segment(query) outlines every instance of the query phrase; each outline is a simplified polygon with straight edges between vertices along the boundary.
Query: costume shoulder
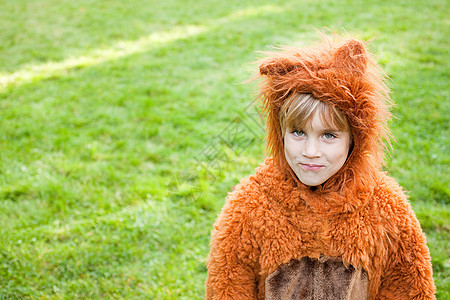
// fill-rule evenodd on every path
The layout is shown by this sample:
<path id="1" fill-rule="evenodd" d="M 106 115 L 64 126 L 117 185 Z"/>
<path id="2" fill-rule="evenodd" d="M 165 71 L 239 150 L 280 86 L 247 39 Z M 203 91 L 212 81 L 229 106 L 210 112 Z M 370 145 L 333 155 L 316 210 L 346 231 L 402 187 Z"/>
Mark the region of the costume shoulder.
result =
<path id="1" fill-rule="evenodd" d="M 395 245 L 401 244 L 405 239 L 410 240 L 410 235 L 413 231 L 421 243 L 426 243 L 424 234 L 423 233 L 418 220 L 408 199 L 408 197 L 404 190 L 395 180 L 384 173 L 380 173 L 380 179 L 374 193 L 376 202 L 383 220 L 385 233 L 390 240 Z"/>
<path id="2" fill-rule="evenodd" d="M 395 179 L 386 175 L 386 173 L 380 173 L 378 184 L 374 192 L 380 212 L 387 218 L 388 218 L 390 223 L 394 222 L 397 225 L 404 224 L 405 219 L 408 219 L 420 227 L 418 223 L 417 219 L 409 202 L 408 197 L 403 188 L 399 185 Z"/>
<path id="3" fill-rule="evenodd" d="M 207 262 L 208 274 L 206 284 L 206 299 L 256 299 L 257 279 L 260 270 L 258 257 L 260 256 L 258 244 L 258 240 L 255 236 L 254 225 L 259 213 L 258 209 L 263 206 L 267 198 L 266 194 L 268 189 L 267 183 L 271 181 L 271 172 L 272 166 L 269 159 L 256 170 L 256 174 L 243 179 L 228 195 L 225 204 L 214 225 L 210 245 L 211 249 Z"/>
<path id="4" fill-rule="evenodd" d="M 426 244 L 426 238 L 420 226 L 420 224 L 412 208 L 402 187 L 393 179 L 384 174 L 380 174 L 379 184 L 374 192 L 375 199 L 379 208 L 379 212 L 383 220 L 383 231 L 390 244 L 387 256 L 387 262 L 384 268 L 380 286 L 378 299 L 435 299 L 434 295 L 435 289 L 432 273 L 431 260 L 429 250 Z"/>
<path id="5" fill-rule="evenodd" d="M 274 197 L 275 186 L 278 186 L 284 175 L 281 173 L 272 159 L 268 158 L 265 162 L 258 167 L 255 174 L 243 179 L 228 195 L 224 206 L 215 223 L 212 238 L 212 244 L 223 243 L 228 243 L 239 244 L 242 250 L 237 253 L 243 256 L 244 261 L 248 259 L 247 254 L 255 249 L 255 245 L 250 241 L 256 241 L 254 235 L 264 219 L 265 213 L 270 210 L 271 204 L 268 202 Z M 277 191 L 275 193 L 281 193 Z"/>

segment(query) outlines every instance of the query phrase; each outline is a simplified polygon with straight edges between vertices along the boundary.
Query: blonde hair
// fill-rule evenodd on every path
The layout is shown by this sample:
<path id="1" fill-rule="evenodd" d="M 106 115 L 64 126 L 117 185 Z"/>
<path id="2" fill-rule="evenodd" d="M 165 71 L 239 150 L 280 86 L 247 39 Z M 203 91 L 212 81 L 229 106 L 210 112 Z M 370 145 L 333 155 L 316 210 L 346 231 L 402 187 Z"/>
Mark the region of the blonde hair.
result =
<path id="1" fill-rule="evenodd" d="M 293 94 L 285 101 L 280 110 L 279 114 L 281 130 L 283 138 L 286 132 L 287 131 L 303 129 L 307 123 L 310 122 L 316 111 L 318 111 L 322 122 L 331 128 L 343 131 L 348 131 L 352 137 L 350 126 L 346 115 L 337 107 L 316 99 L 310 94 Z"/>

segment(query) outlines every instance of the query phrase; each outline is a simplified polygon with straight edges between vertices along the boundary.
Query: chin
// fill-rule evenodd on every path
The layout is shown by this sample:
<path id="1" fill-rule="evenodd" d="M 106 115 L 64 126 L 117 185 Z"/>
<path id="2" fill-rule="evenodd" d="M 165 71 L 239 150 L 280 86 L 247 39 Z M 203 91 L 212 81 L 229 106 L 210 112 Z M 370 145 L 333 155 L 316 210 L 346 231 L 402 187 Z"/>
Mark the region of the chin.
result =
<path id="1" fill-rule="evenodd" d="M 303 183 L 304 185 L 314 187 L 314 186 L 318 186 L 324 183 L 325 182 L 327 181 L 325 180 L 321 181 L 315 180 L 303 180 L 300 178 L 299 177 L 299 181 Z"/>
<path id="2" fill-rule="evenodd" d="M 323 177 L 319 178 L 305 178 L 305 176 L 299 176 L 297 173 L 296 175 L 300 182 L 307 186 L 314 187 L 314 186 L 318 186 L 326 182 L 330 177 L 324 178 Z"/>

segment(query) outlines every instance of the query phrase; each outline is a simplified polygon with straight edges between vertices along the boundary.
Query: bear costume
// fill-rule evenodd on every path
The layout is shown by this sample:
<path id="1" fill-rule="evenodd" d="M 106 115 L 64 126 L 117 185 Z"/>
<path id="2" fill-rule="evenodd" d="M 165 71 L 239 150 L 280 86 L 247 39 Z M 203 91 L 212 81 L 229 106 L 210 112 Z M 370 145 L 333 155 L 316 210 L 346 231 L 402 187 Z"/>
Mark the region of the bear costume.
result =
<path id="1" fill-rule="evenodd" d="M 261 77 L 260 98 L 267 121 L 267 147 L 270 155 L 254 174 L 242 180 L 229 195 L 212 231 L 210 254 L 207 261 L 206 299 L 300 299 L 435 299 L 435 288 L 432 275 L 431 259 L 424 234 L 402 188 L 382 170 L 385 144 L 389 137 L 387 126 L 390 116 L 388 109 L 390 101 L 384 75 L 367 51 L 364 43 L 355 39 L 325 39 L 315 47 L 301 49 L 287 48 L 260 61 L 259 73 Z M 351 130 L 353 144 L 347 160 L 340 170 L 319 186 L 311 187 L 300 182 L 286 161 L 279 115 L 283 103 L 294 93 L 311 94 L 317 99 L 340 109 L 347 117 Z"/>

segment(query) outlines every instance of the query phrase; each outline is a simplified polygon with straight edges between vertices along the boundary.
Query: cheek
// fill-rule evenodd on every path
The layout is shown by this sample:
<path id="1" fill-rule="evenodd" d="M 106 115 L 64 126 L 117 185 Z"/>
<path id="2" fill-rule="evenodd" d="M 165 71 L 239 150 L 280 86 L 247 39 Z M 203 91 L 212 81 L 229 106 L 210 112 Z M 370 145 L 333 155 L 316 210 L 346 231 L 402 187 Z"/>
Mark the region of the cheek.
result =
<path id="1" fill-rule="evenodd" d="M 289 158 L 295 156 L 296 148 L 296 143 L 287 137 L 285 137 L 284 140 L 284 145 L 285 155 L 288 160 Z"/>
<path id="2" fill-rule="evenodd" d="M 349 153 L 349 144 L 348 142 L 340 144 L 338 149 L 333 149 L 335 150 L 330 152 L 333 157 L 333 161 L 334 159 L 336 163 L 339 163 L 343 165 L 348 157 Z"/>

